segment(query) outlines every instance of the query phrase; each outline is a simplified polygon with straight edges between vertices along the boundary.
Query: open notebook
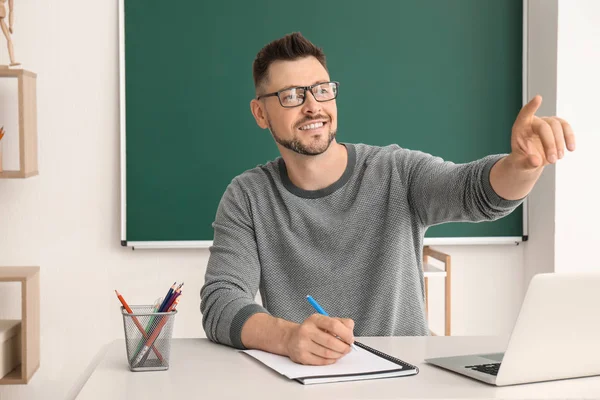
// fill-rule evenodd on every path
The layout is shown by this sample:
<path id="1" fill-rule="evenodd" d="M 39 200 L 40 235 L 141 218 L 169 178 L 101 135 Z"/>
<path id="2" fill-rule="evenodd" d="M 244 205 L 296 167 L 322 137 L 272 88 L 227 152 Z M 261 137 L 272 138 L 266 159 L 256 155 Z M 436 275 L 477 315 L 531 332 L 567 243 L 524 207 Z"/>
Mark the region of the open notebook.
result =
<path id="1" fill-rule="evenodd" d="M 354 342 L 357 348 L 338 360 L 335 364 L 324 366 L 308 366 L 295 363 L 287 357 L 273 354 L 259 350 L 248 350 L 242 351 L 253 357 L 274 370 L 287 377 L 298 381 L 303 384 L 311 384 L 396 377 L 418 374 L 418 368 L 403 361 L 381 352 L 359 342 Z"/>

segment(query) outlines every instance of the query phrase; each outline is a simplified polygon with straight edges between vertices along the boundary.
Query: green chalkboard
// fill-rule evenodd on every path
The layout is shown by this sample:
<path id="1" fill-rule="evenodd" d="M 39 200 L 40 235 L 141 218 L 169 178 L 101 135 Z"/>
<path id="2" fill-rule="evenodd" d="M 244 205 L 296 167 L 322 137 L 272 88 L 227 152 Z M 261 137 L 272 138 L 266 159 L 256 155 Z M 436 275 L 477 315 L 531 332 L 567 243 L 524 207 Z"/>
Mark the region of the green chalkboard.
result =
<path id="1" fill-rule="evenodd" d="M 308 0 L 294 2 L 276 0 L 200 1 L 122 0 L 122 42 L 124 102 L 120 105 L 124 114 L 125 168 L 123 241 L 133 242 L 164 241 L 211 241 L 213 236 L 212 224 L 219 201 L 230 180 L 244 171 L 278 157 L 279 153 L 268 131 L 257 128 L 248 104 L 253 96 L 252 63 L 258 51 L 268 42 L 297 30 L 325 51 L 331 78 L 341 82 L 338 100 L 338 141 L 382 145 L 396 143 L 405 148 L 421 150 L 461 164 L 490 154 L 509 152 L 511 126 L 522 104 L 522 1 L 510 0 L 395 0 Z M 523 231 L 521 207 L 506 218 L 494 222 L 446 224 L 429 228 L 426 238 L 522 237 Z M 372 85 L 375 80 L 385 81 L 384 85 Z"/>

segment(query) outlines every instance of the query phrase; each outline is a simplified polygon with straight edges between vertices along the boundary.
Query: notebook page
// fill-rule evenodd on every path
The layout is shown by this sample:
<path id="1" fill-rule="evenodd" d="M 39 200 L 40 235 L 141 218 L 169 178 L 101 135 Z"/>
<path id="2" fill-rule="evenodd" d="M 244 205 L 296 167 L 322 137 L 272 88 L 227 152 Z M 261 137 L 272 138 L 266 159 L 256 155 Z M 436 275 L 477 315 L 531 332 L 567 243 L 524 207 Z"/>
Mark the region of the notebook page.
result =
<path id="1" fill-rule="evenodd" d="M 273 354 L 259 350 L 244 350 L 243 352 L 255 358 L 271 368 L 291 379 L 311 376 L 341 375 L 355 373 L 363 373 L 394 370 L 402 369 L 402 366 L 382 358 L 368 351 L 358 347 L 357 350 L 353 350 L 333 364 L 325 366 L 308 366 L 295 363 L 287 357 Z"/>

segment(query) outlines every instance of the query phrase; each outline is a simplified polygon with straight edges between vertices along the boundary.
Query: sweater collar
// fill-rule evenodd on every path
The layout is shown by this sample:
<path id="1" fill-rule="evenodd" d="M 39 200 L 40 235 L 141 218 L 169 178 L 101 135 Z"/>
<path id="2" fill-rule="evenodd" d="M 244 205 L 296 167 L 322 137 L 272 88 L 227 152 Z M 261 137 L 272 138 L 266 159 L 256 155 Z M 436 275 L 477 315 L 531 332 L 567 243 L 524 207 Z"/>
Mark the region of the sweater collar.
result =
<path id="1" fill-rule="evenodd" d="M 278 163 L 279 165 L 280 177 L 283 184 L 286 189 L 293 194 L 299 197 L 311 199 L 315 199 L 327 196 L 343 186 L 348 182 L 353 173 L 356 161 L 356 153 L 354 145 L 346 143 L 339 143 L 345 146 L 348 154 L 346 167 L 341 177 L 335 182 L 324 188 L 316 190 L 304 190 L 294 185 L 289 178 L 284 160 L 280 158 Z"/>

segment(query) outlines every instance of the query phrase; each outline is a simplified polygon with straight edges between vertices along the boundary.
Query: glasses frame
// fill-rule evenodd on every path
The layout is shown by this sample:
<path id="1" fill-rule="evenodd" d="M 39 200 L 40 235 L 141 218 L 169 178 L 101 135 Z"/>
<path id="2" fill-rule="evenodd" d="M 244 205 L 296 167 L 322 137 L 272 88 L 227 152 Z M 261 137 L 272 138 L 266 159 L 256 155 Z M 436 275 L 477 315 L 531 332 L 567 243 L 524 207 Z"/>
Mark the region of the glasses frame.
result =
<path id="1" fill-rule="evenodd" d="M 291 87 L 283 89 L 279 91 L 261 95 L 256 98 L 258 101 L 262 98 L 276 96 L 278 99 L 281 106 L 285 108 L 294 108 L 302 105 L 305 103 L 307 96 L 304 96 L 302 102 L 296 105 L 290 106 L 284 106 L 279 95 L 281 92 L 293 89 L 302 89 L 311 93 L 317 102 L 326 102 L 331 101 L 336 99 L 339 93 L 339 82 L 335 81 L 329 81 L 327 82 L 322 82 L 309 86 L 303 86 Z M 325 100 L 321 100 L 317 99 L 315 95 L 312 91 L 313 88 L 321 85 L 334 83 L 336 86 L 335 96 L 331 99 Z"/>

